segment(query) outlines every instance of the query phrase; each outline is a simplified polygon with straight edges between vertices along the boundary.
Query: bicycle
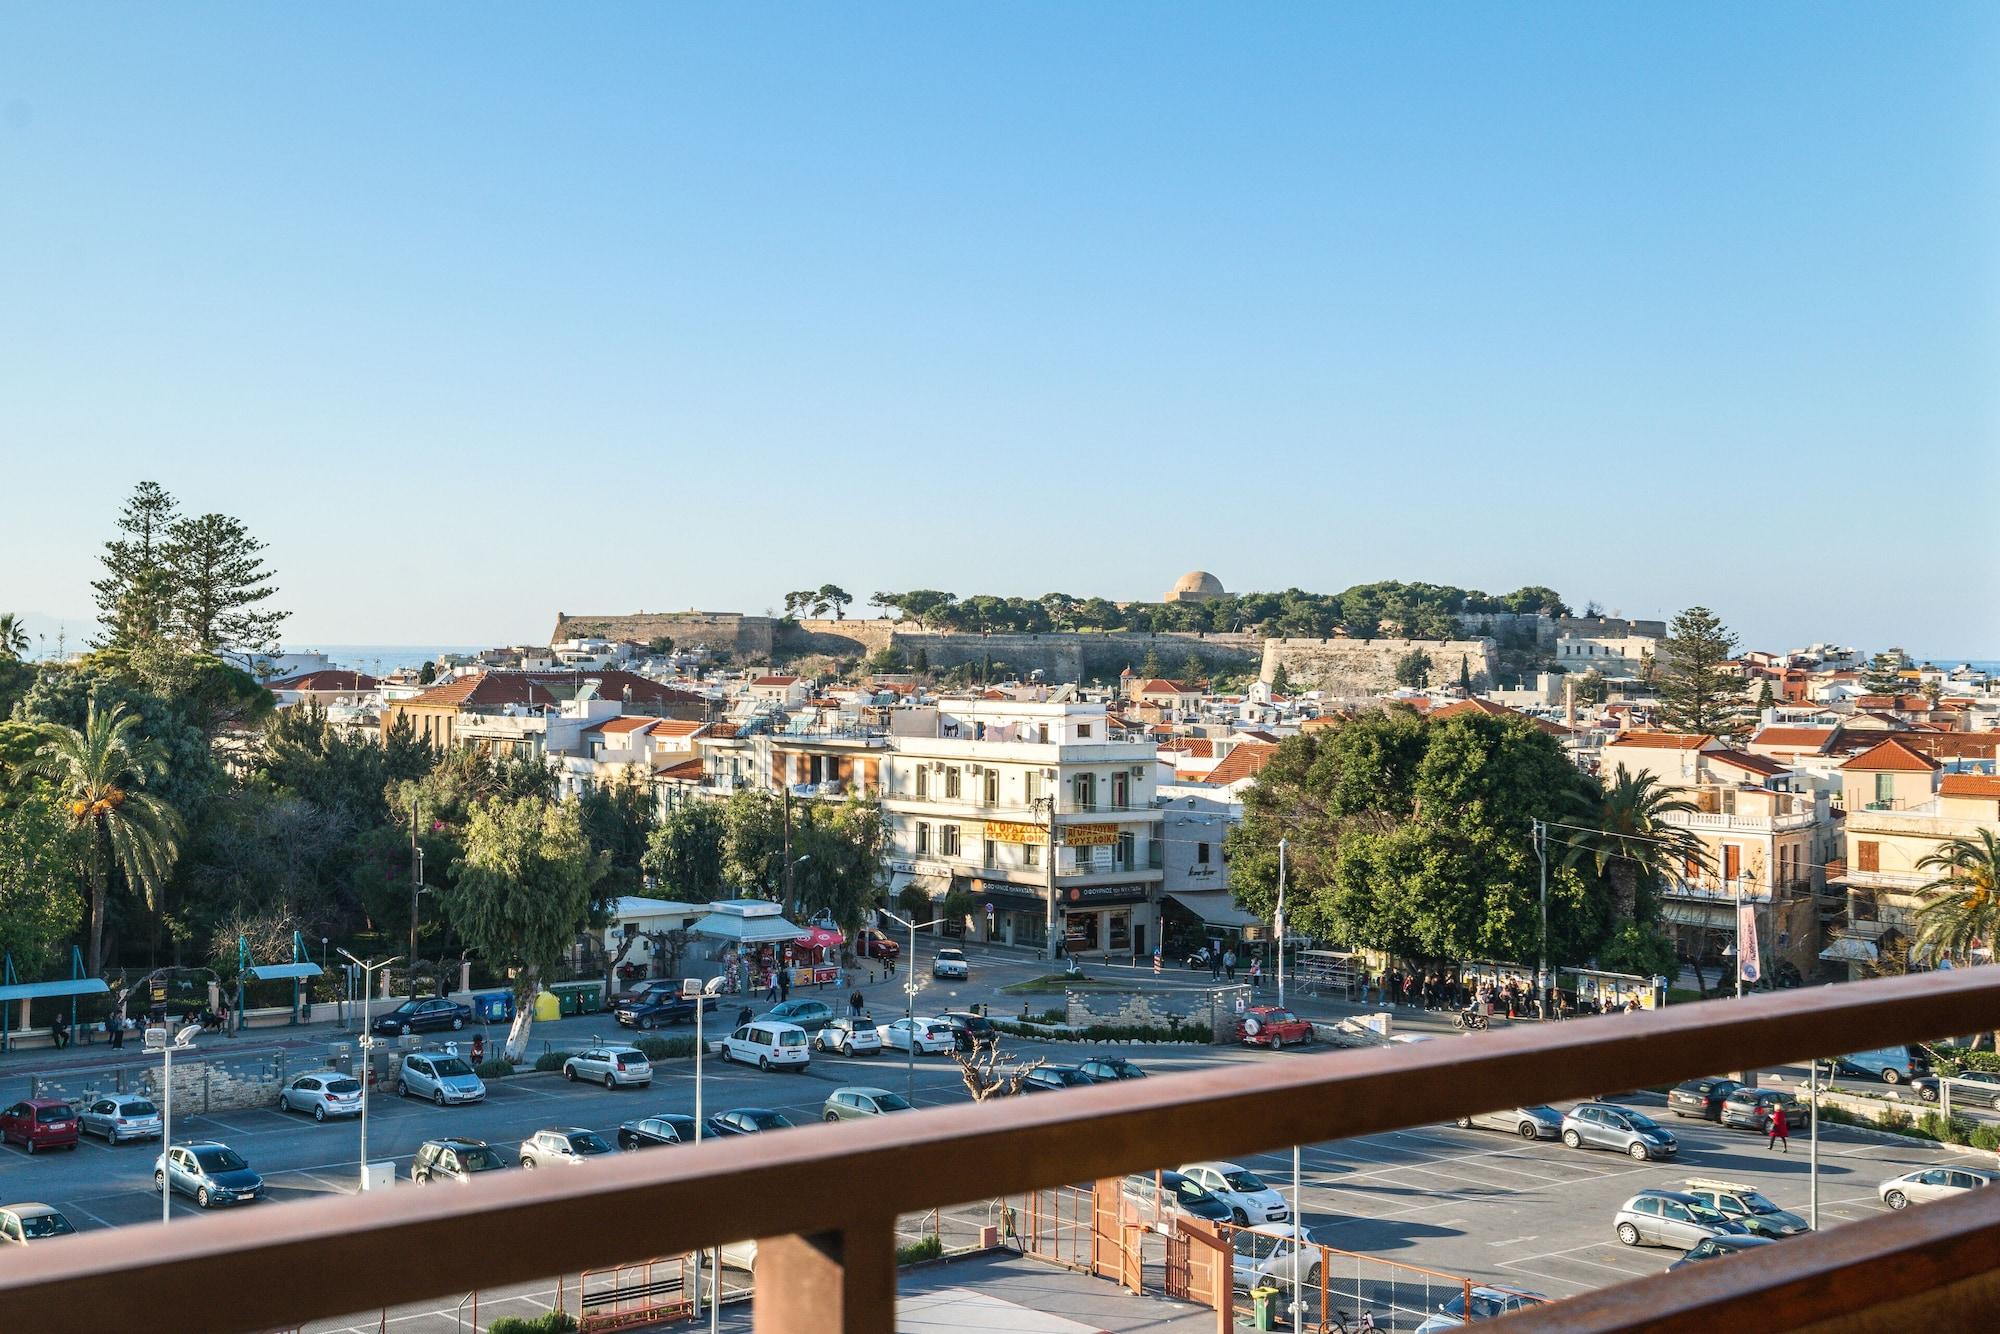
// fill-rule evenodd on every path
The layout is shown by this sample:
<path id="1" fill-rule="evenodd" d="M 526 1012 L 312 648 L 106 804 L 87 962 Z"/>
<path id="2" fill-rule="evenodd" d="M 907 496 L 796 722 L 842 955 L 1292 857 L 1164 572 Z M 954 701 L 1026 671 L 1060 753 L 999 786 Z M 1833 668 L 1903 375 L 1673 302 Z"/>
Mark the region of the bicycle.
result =
<path id="1" fill-rule="evenodd" d="M 1358 1318 L 1344 1310 L 1335 1308 L 1333 1327 L 1340 1334 L 1360 1334 L 1364 1331 L 1375 1331 L 1377 1327 L 1372 1311 L 1364 1309 Z"/>

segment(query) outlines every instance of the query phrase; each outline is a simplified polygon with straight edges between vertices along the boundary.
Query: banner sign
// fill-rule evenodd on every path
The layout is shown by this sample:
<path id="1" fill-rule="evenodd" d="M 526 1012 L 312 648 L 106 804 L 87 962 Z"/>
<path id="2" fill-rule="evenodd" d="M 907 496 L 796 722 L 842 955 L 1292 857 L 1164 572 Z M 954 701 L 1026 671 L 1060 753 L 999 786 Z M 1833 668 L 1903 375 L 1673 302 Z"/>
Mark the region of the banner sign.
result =
<path id="1" fill-rule="evenodd" d="M 1060 826 L 1061 843 L 1074 847 L 1115 846 L 1118 841 L 1119 827 L 1108 824 Z"/>
<path id="2" fill-rule="evenodd" d="M 1758 939 L 1756 909 L 1754 904 L 1744 903 L 1738 907 L 1737 935 L 1738 973 L 1744 983 L 1755 983 L 1760 977 L 1760 951 Z"/>
<path id="3" fill-rule="evenodd" d="M 984 837 L 994 842 L 1016 844 L 1039 844 L 1045 841 L 1046 832 L 1043 826 L 1030 823 L 999 821 L 987 821 L 984 825 Z"/>

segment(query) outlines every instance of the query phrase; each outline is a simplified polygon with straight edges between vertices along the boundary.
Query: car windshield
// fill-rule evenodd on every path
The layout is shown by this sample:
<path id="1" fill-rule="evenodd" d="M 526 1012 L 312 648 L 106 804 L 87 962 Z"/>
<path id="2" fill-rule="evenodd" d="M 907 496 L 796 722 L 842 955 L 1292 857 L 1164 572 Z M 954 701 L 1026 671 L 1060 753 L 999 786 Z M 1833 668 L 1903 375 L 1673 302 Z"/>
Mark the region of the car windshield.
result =
<path id="1" fill-rule="evenodd" d="M 766 1130 L 792 1127 L 793 1123 L 782 1114 L 772 1111 L 747 1114 L 744 1119 L 760 1130 Z"/>
<path id="2" fill-rule="evenodd" d="M 1653 1130 L 1657 1131 L 1661 1128 L 1648 1117 L 1643 1114 L 1627 1109 L 1624 1114 L 1635 1129 L 1642 1131 Z"/>
<path id="3" fill-rule="evenodd" d="M 210 1172 L 223 1172 L 244 1170 L 247 1166 L 245 1160 L 231 1149 L 219 1146 L 194 1151 L 194 1155 L 202 1170 Z"/>
<path id="4" fill-rule="evenodd" d="M 1243 1192 L 1256 1192 L 1268 1189 L 1267 1185 L 1253 1173 L 1241 1170 L 1222 1173 L 1222 1179 L 1231 1190 Z"/>
<path id="5" fill-rule="evenodd" d="M 56 1105 L 38 1108 L 36 1119 L 42 1122 L 57 1122 L 71 1120 L 74 1114 L 71 1108 L 65 1104 Z"/>
<path id="6" fill-rule="evenodd" d="M 71 1234 L 76 1231 L 63 1215 L 54 1212 L 46 1214 L 23 1216 L 19 1218 L 24 1239 L 36 1239 Z"/>
<path id="7" fill-rule="evenodd" d="M 139 1117 L 157 1114 L 158 1108 L 149 1101 L 139 1100 L 122 1104 L 117 1110 L 118 1114 L 128 1117 Z"/>
<path id="8" fill-rule="evenodd" d="M 1718 1226 L 1728 1223 L 1726 1217 L 1717 1210 L 1701 1204 L 1690 1203 L 1686 1205 L 1696 1222 Z"/>
<path id="9" fill-rule="evenodd" d="M 500 1169 L 504 1167 L 504 1161 L 498 1153 L 490 1147 L 484 1145 L 476 1147 L 461 1147 L 457 1151 L 462 1168 L 469 1172 L 476 1172 Z"/>
<path id="10" fill-rule="evenodd" d="M 438 1076 L 445 1077 L 470 1075 L 473 1069 L 463 1058 L 447 1057 L 433 1062 L 434 1071 Z"/>
<path id="11" fill-rule="evenodd" d="M 958 961 L 963 959 L 962 952 L 956 949 L 947 948 L 939 950 L 937 957 L 943 961 Z"/>
<path id="12" fill-rule="evenodd" d="M 1759 1193 L 1749 1192 L 1740 1197 L 1747 1210 L 1751 1213 L 1761 1215 L 1777 1214 L 1783 1212 L 1780 1208 Z"/>
<path id="13" fill-rule="evenodd" d="M 1208 1201 L 1213 1198 L 1208 1191 L 1189 1178 L 1182 1178 L 1174 1184 L 1174 1191 L 1177 1198 L 1182 1201 L 1192 1203 L 1200 1203 Z"/>
<path id="14" fill-rule="evenodd" d="M 391 1014 L 405 1014 L 414 1013 L 423 1008 L 423 1004 L 415 1000 L 407 1000 L 397 1007 Z"/>
<path id="15" fill-rule="evenodd" d="M 362 1085 L 356 1080 L 351 1078 L 338 1078 L 326 1082 L 325 1087 L 329 1093 L 340 1094 L 358 1093 Z"/>
<path id="16" fill-rule="evenodd" d="M 884 1112 L 899 1110 L 911 1110 L 913 1105 L 899 1095 L 889 1092 L 874 1095 L 874 1101 L 878 1109 Z"/>
<path id="17" fill-rule="evenodd" d="M 580 1155 L 601 1154 L 610 1152 L 610 1147 L 606 1141 L 592 1131 L 570 1133 L 567 1138 L 572 1150 Z"/>

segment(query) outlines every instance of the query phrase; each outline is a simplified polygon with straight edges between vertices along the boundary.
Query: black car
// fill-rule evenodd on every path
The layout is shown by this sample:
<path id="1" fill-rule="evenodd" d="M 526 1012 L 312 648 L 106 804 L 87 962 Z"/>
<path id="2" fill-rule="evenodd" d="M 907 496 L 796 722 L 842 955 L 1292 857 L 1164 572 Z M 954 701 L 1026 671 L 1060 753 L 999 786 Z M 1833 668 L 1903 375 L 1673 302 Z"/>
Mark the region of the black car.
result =
<path id="1" fill-rule="evenodd" d="M 1080 1065 L 1079 1070 L 1096 1082 L 1110 1082 L 1146 1078 L 1146 1072 L 1133 1062 L 1121 1056 L 1099 1056 L 1087 1060 Z"/>
<path id="2" fill-rule="evenodd" d="M 1059 1089 L 1094 1085 L 1097 1081 L 1079 1067 L 1067 1066 L 1042 1066 L 1031 1071 L 1025 1078 L 1021 1087 L 1022 1092 Z"/>
<path id="3" fill-rule="evenodd" d="M 616 1141 L 619 1149 L 629 1151 L 644 1148 L 693 1142 L 696 1138 L 696 1121 L 692 1116 L 680 1114 L 663 1114 L 627 1121 L 621 1124 L 617 1132 Z M 715 1137 L 713 1130 L 703 1137 Z"/>
<path id="4" fill-rule="evenodd" d="M 615 993 L 610 999 L 611 1008 L 640 1004 L 679 994 L 682 985 L 678 979 L 664 978 L 643 981 L 626 990 Z"/>
<path id="5" fill-rule="evenodd" d="M 713 1137 L 729 1137 L 793 1127 L 795 1124 L 782 1114 L 769 1108 L 746 1107 L 724 1111 L 708 1118 L 708 1134 Z"/>
<path id="6" fill-rule="evenodd" d="M 1729 1235 L 1704 1238 L 1668 1267 L 1669 1272 L 1721 1256 L 1754 1250 L 1760 1247 L 1775 1244 L 1771 1238 L 1749 1235 Z"/>
<path id="7" fill-rule="evenodd" d="M 2000 1073 L 1967 1070 L 1952 1078 L 1950 1099 L 1954 1107 L 1965 1105 L 1987 1105 L 2000 1112 Z M 1939 1079 L 1925 1075 L 1911 1081 L 1911 1085 L 1923 1101 L 1939 1102 Z"/>
<path id="8" fill-rule="evenodd" d="M 977 1042 L 991 1042 L 999 1035 L 996 1027 L 987 1016 L 973 1012 L 942 1012 L 936 1020 L 952 1030 L 959 1050 L 970 1051 Z"/>
<path id="9" fill-rule="evenodd" d="M 413 997 L 375 1020 L 371 1029 L 377 1034 L 393 1037 L 404 1033 L 432 1030 L 459 1030 L 472 1020 L 473 1014 L 470 1008 L 460 1003 L 440 998 L 421 999 Z"/>
<path id="10" fill-rule="evenodd" d="M 1667 1100 L 1668 1109 L 1678 1117 L 1695 1117 L 1712 1121 L 1720 1120 L 1723 1105 L 1732 1093 L 1744 1086 L 1738 1081 L 1720 1077 L 1703 1077 L 1685 1081 L 1670 1091 Z"/>
<path id="11" fill-rule="evenodd" d="M 627 1004 L 621 1004 L 614 1013 L 615 1020 L 622 1026 L 641 1029 L 692 1022 L 695 1015 L 695 1001 L 670 991 L 652 993 L 646 998 Z M 704 1014 L 714 1013 L 717 1006 L 717 997 L 705 995 L 701 998 L 701 1008 Z"/>
<path id="12" fill-rule="evenodd" d="M 1725 1101 L 1718 1119 L 1726 1127 L 1748 1129 L 1765 1134 L 1775 1107 L 1782 1105 L 1785 1109 L 1788 1125 L 1803 1128 L 1810 1120 L 1810 1110 L 1804 1102 L 1793 1095 L 1777 1089 L 1757 1089 L 1740 1085 Z"/>
<path id="13" fill-rule="evenodd" d="M 480 1173 L 505 1169 L 506 1160 L 485 1141 L 465 1138 L 451 1138 L 424 1142 L 420 1147 L 412 1163 L 411 1180 L 418 1184 L 444 1181 L 465 1182 Z"/>

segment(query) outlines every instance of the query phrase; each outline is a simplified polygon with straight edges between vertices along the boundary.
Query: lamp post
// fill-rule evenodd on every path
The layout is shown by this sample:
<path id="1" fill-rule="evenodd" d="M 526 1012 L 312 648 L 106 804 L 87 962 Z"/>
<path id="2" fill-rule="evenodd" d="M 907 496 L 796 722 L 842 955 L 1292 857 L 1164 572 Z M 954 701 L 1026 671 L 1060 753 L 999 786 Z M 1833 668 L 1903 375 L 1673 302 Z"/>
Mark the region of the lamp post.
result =
<path id="1" fill-rule="evenodd" d="M 360 1175 L 361 1189 L 366 1190 L 368 1164 L 367 1145 L 369 1086 L 372 1074 L 372 1051 L 376 1044 L 376 1038 L 368 1031 L 369 1011 L 373 977 L 376 971 L 383 970 L 401 958 L 397 955 L 377 962 L 363 962 L 344 949 L 338 951 L 361 971 L 364 980 L 361 1029 L 358 1046 L 362 1053 L 364 1067 L 361 1080 L 360 1143 Z"/>
<path id="2" fill-rule="evenodd" d="M 904 919 L 885 908 L 877 908 L 878 913 L 908 928 L 910 939 L 909 966 L 906 970 L 906 1022 L 908 1028 L 906 1054 L 906 1098 L 914 1105 L 914 1060 L 916 1041 L 914 1025 L 914 999 L 917 989 L 916 974 L 914 970 L 915 954 L 915 933 L 920 926 L 926 928 L 940 924 L 945 918 L 940 918 L 922 923 Z"/>
<path id="3" fill-rule="evenodd" d="M 166 1027 L 150 1027 L 144 1033 L 143 1042 L 146 1049 L 159 1049 L 163 1062 L 162 1086 L 163 1090 L 162 1105 L 163 1126 L 161 1164 L 161 1200 L 163 1225 L 170 1221 L 173 1087 L 171 1077 L 171 1058 L 176 1049 L 191 1050 L 198 1031 L 196 1026 L 190 1025 L 170 1037 Z"/>
<path id="4" fill-rule="evenodd" d="M 1282 1009 L 1285 1005 L 1285 963 L 1284 959 L 1286 874 L 1288 839 L 1280 838 L 1279 846 L 1278 889 L 1274 925 L 1276 940 L 1276 977 L 1278 1006 Z"/>
<path id="5" fill-rule="evenodd" d="M 1536 1002 L 1538 1015 L 1546 1020 L 1551 1012 L 1548 956 L 1546 824 L 1538 818 L 1533 821 L 1533 839 L 1540 871 L 1540 949 L 1539 953 Z"/>

